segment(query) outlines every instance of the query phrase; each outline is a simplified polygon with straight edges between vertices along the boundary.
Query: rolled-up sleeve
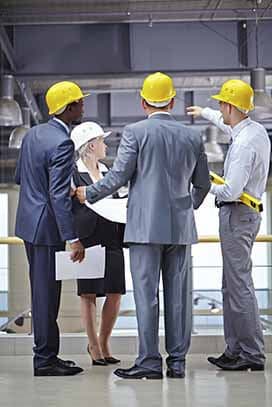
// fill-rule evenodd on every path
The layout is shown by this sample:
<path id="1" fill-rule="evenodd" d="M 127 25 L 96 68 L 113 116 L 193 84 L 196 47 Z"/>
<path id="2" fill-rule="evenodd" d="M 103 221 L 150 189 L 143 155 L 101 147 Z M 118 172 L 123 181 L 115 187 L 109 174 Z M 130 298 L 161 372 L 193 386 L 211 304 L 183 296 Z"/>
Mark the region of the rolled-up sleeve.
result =
<path id="1" fill-rule="evenodd" d="M 230 126 L 225 124 L 224 124 L 222 115 L 220 111 L 212 109 L 207 107 L 208 108 L 203 108 L 202 111 L 201 116 L 212 123 L 213 124 L 226 134 L 227 134 L 230 136 L 231 136 L 232 130 Z"/>
<path id="2" fill-rule="evenodd" d="M 248 181 L 252 170 L 252 163 L 254 159 L 254 155 L 251 149 L 242 145 L 233 145 L 231 153 L 229 160 L 231 163 L 225 175 L 225 184 L 221 185 L 217 185 L 213 184 L 211 188 L 210 192 L 215 195 L 219 201 L 232 201 L 236 200 L 241 196 Z"/>

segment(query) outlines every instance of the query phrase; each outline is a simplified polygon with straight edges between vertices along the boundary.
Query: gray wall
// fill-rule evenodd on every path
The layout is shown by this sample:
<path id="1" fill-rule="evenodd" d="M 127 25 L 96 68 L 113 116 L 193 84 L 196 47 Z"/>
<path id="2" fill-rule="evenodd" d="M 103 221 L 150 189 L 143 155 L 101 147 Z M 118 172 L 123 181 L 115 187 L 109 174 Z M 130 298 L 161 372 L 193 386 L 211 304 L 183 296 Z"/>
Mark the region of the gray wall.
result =
<path id="1" fill-rule="evenodd" d="M 61 25 L 27 26 L 14 26 L 14 41 L 16 57 L 19 67 L 19 73 L 31 75 L 65 75 L 77 74 L 88 75 L 100 73 L 107 73 L 111 74 L 160 70 L 171 71 L 232 70 L 241 68 L 247 64 L 251 67 L 256 66 L 255 37 L 255 27 L 253 22 L 249 22 L 245 27 L 237 22 L 195 22 L 191 23 L 155 23 L 150 28 L 146 23 L 130 24 Z M 271 46 L 272 26 L 271 21 L 262 21 L 259 26 L 259 32 L 260 64 L 268 68 L 272 68 L 272 50 Z M 241 59 L 241 51 L 246 49 L 248 56 Z"/>

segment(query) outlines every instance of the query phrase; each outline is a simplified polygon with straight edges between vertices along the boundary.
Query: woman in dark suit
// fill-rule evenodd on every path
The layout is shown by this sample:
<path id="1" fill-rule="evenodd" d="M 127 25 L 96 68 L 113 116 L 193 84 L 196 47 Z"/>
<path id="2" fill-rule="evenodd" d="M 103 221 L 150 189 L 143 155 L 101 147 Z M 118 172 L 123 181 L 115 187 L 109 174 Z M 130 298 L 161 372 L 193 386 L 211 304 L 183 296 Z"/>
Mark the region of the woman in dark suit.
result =
<path id="1" fill-rule="evenodd" d="M 113 327 L 119 312 L 121 296 L 125 291 L 124 257 L 122 247 L 124 225 L 108 221 L 91 210 L 74 198 L 73 203 L 73 208 L 78 236 L 85 248 L 97 245 L 105 246 L 106 257 L 105 272 L 104 278 L 94 279 L 83 279 L 77 280 L 78 293 L 81 304 L 81 314 L 88 337 L 88 352 L 92 359 L 93 364 L 103 366 L 121 361 L 111 356 L 109 341 Z M 77 165 L 73 177 L 74 186 L 84 186 L 92 184 L 103 177 L 103 172 L 107 172 L 107 167 L 98 162 L 106 156 L 106 146 L 103 139 L 111 133 L 104 133 L 103 129 L 95 122 L 85 122 L 75 127 L 72 132 L 71 137 L 75 145 L 75 149 L 78 155 Z M 96 297 L 106 296 L 102 310 L 99 337 L 96 326 Z"/>

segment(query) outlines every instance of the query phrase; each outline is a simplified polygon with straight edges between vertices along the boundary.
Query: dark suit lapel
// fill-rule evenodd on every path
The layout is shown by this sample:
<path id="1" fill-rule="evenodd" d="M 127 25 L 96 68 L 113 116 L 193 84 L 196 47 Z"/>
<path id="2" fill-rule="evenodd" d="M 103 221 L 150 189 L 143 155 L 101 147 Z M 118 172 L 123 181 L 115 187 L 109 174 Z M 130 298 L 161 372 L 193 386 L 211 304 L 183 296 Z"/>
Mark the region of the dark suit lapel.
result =
<path id="1" fill-rule="evenodd" d="M 78 172 L 79 176 L 86 186 L 87 185 L 93 184 L 93 182 L 91 178 L 87 172 L 79 172 L 79 174 Z"/>

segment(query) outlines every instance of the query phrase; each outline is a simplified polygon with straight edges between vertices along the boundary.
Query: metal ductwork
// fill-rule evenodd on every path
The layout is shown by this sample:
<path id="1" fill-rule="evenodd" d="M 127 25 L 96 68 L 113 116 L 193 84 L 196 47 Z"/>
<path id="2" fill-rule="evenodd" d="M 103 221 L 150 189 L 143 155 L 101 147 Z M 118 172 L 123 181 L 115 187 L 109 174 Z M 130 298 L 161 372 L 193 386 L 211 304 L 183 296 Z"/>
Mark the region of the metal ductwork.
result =
<path id="1" fill-rule="evenodd" d="M 219 131 L 218 130 L 215 126 L 212 125 L 207 127 L 204 134 L 205 134 L 205 138 L 206 140 L 204 144 L 206 154 L 207 154 L 209 164 L 210 163 L 222 163 L 224 159 L 224 156 L 223 151 L 220 145 L 218 144 L 217 139 Z"/>
<path id="2" fill-rule="evenodd" d="M 257 67 L 251 71 L 251 85 L 254 90 L 254 101 L 255 109 L 250 113 L 250 117 L 257 120 L 263 120 L 272 119 L 272 100 L 270 96 L 265 92 L 265 69 Z"/>
<path id="3" fill-rule="evenodd" d="M 14 99 L 14 79 L 12 75 L 5 75 L 1 78 L 0 109 L 0 126 L 18 126 L 22 124 L 22 115 L 21 110 L 18 103 Z"/>
<path id="4" fill-rule="evenodd" d="M 31 126 L 30 123 L 30 109 L 27 107 L 23 107 L 22 109 L 23 123 L 22 125 L 14 129 L 13 130 L 10 135 L 9 140 L 9 148 L 20 149 L 22 142 L 23 139 L 25 135 Z"/>

